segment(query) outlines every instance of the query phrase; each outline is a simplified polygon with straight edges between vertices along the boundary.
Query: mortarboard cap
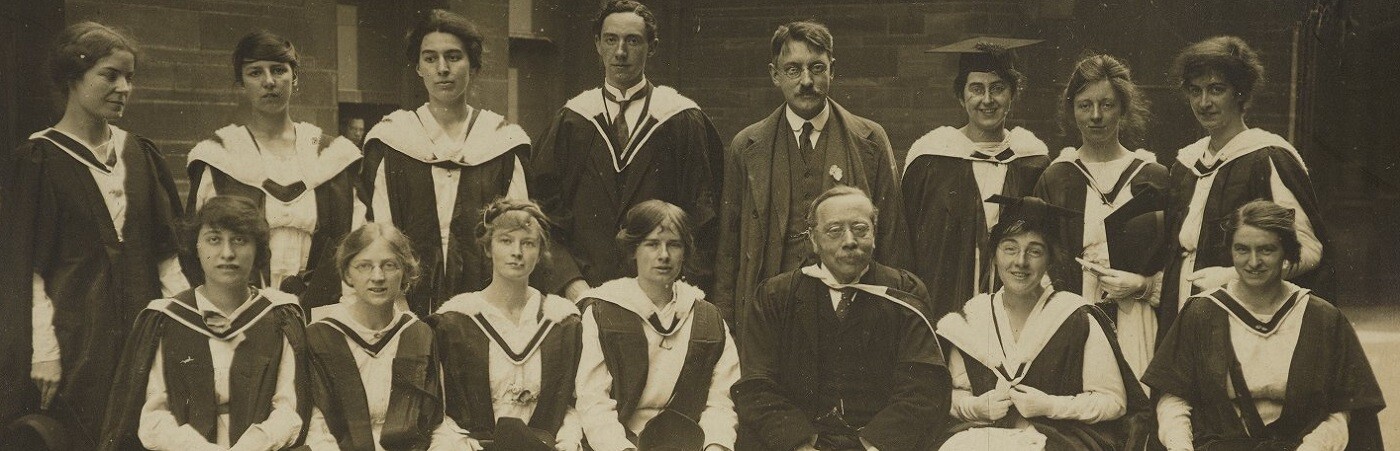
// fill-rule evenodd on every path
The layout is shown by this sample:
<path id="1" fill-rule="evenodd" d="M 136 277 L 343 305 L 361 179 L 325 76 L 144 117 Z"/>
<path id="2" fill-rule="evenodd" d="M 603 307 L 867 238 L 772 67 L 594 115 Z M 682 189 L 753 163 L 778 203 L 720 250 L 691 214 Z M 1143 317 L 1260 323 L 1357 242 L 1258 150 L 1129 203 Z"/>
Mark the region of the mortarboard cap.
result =
<path id="1" fill-rule="evenodd" d="M 1139 183 L 1131 187 L 1133 198 L 1105 218 L 1104 222 L 1109 251 L 1109 260 L 1112 268 L 1144 275 L 1152 274 L 1160 269 L 1162 252 L 1160 244 L 1165 232 L 1163 214 L 1165 198 L 1160 187 L 1150 183 Z"/>
<path id="2" fill-rule="evenodd" d="M 947 45 L 925 50 L 926 53 L 954 53 L 959 54 L 959 64 L 958 75 L 964 75 L 971 72 L 1002 72 L 1015 69 L 1013 50 L 1044 42 L 1038 39 L 1024 39 L 997 37 L 975 37 Z"/>
<path id="3" fill-rule="evenodd" d="M 655 417 L 648 421 L 638 439 L 638 451 L 691 451 L 703 449 L 705 438 L 704 432 L 697 422 L 682 414 L 671 409 L 665 409 Z"/>
<path id="4" fill-rule="evenodd" d="M 554 451 L 555 440 L 547 432 L 529 427 L 521 419 L 512 417 L 501 417 L 497 423 L 491 449 L 519 451 Z"/>

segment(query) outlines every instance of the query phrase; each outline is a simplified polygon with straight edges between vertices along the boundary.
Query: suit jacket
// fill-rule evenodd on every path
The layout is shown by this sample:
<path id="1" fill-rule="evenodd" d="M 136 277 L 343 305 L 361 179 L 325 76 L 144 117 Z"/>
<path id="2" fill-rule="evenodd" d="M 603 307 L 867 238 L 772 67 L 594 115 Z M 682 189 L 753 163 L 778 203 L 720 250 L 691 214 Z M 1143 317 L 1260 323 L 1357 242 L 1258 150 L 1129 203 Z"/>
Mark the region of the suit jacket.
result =
<path id="1" fill-rule="evenodd" d="M 759 283 L 771 276 L 798 268 L 782 268 L 782 241 L 771 239 L 770 234 L 785 234 L 789 221 L 804 221 L 806 218 L 790 218 L 788 209 L 793 183 L 787 172 L 779 169 L 788 167 L 786 152 L 775 152 L 775 144 L 789 133 L 784 116 L 784 107 L 780 106 L 764 120 L 749 126 L 736 135 L 724 158 L 724 184 L 721 204 L 719 249 L 716 258 L 714 300 L 726 319 L 735 325 L 736 313 L 746 311 L 744 305 L 752 298 Z M 846 149 L 844 161 L 824 177 L 823 191 L 839 184 L 859 187 L 870 195 L 879 211 L 876 234 L 875 260 L 896 268 L 908 268 L 908 233 L 904 218 L 898 168 L 887 134 L 879 124 L 851 113 L 832 100 L 828 100 L 832 113 L 826 127 L 832 134 L 826 136 L 829 148 Z"/>

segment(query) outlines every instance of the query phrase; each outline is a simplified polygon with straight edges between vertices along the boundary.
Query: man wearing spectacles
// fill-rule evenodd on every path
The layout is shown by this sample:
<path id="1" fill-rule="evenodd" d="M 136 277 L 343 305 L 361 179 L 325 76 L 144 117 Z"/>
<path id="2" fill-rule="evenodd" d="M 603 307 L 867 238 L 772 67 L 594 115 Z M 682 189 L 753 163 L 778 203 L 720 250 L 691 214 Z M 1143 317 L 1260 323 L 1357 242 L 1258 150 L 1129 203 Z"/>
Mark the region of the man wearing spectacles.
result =
<path id="1" fill-rule="evenodd" d="M 906 267 L 907 232 L 904 223 L 897 170 L 888 136 L 880 125 L 849 112 L 829 98 L 834 73 L 833 38 L 827 27 L 813 21 L 799 21 L 780 26 L 771 38 L 770 80 L 784 94 L 785 104 L 764 119 L 744 129 L 733 140 L 724 161 L 724 183 L 714 301 L 730 321 L 743 321 L 735 313 L 746 311 L 743 304 L 753 296 L 755 287 L 765 279 L 818 261 L 806 239 L 806 226 L 802 221 L 812 200 L 829 188 L 842 185 L 856 187 L 870 194 L 886 219 L 873 232 L 885 246 L 877 250 L 873 258 L 893 267 Z"/>
<path id="2" fill-rule="evenodd" d="M 951 380 L 926 313 L 924 285 L 909 272 L 873 262 L 880 212 L 861 189 L 839 185 L 819 195 L 812 203 L 805 223 L 809 226 L 808 243 L 820 262 L 778 275 L 760 284 L 754 301 L 747 305 L 736 337 L 740 353 L 741 378 L 731 389 L 741 425 L 738 449 L 771 450 L 923 450 L 932 442 L 949 410 Z"/>
<path id="3" fill-rule="evenodd" d="M 556 225 L 553 265 L 544 280 L 535 280 L 535 286 L 576 299 L 583 290 L 629 274 L 625 254 L 614 241 L 621 218 L 632 206 L 656 198 L 681 207 L 693 221 L 697 243 L 695 285 L 708 287 L 717 225 L 723 140 L 699 106 L 670 87 L 651 84 L 646 75 L 647 62 L 656 55 L 660 43 L 655 16 L 647 7 L 633 0 L 610 0 L 602 8 L 594 22 L 595 46 L 605 75 L 603 85 L 582 93 L 565 103 L 531 157 L 527 172 L 529 191 Z"/>

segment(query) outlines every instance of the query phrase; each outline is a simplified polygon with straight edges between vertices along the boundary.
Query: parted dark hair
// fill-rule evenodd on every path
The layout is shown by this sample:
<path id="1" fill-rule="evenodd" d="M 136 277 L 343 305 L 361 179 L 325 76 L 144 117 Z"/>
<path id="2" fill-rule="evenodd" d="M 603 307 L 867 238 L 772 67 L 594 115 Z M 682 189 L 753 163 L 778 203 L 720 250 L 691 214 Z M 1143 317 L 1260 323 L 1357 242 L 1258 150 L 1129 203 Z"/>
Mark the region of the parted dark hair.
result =
<path id="1" fill-rule="evenodd" d="M 834 59 L 834 39 L 827 26 L 812 20 L 796 21 L 781 25 L 776 29 L 771 40 L 771 58 L 776 60 L 786 43 L 790 41 L 805 42 L 814 49 L 819 50 L 827 54 L 830 58 Z"/>
<path id="2" fill-rule="evenodd" d="M 1046 246 L 1048 258 L 1047 262 L 1046 273 L 1051 279 L 1051 283 L 1057 287 L 1065 287 L 1069 282 L 1063 278 L 1063 269 L 1069 265 L 1072 257 L 1067 249 L 1067 245 L 1060 240 L 1060 234 L 1049 222 L 1018 219 L 1009 221 L 1002 221 L 993 226 L 989 233 L 989 237 L 983 250 L 983 255 L 991 255 L 983 263 L 984 270 L 983 274 L 994 274 L 996 270 L 995 261 L 996 251 L 1002 241 L 1009 238 L 1029 233 L 1039 234 Z"/>
<path id="3" fill-rule="evenodd" d="M 659 39 L 657 22 L 653 13 L 648 7 L 634 0 L 609 0 L 600 10 L 593 23 L 593 37 L 601 38 L 603 23 L 608 16 L 619 13 L 634 13 L 643 19 L 645 26 L 646 38 L 649 43 L 654 43 Z"/>
<path id="4" fill-rule="evenodd" d="M 276 34 L 266 30 L 260 30 L 248 34 L 241 38 L 236 45 L 232 54 L 234 83 L 242 87 L 242 68 L 248 64 L 257 61 L 272 61 L 288 64 L 292 69 L 292 73 L 295 78 L 299 63 L 299 56 L 293 44 L 289 41 Z"/>
<path id="5" fill-rule="evenodd" d="M 482 222 L 476 226 L 476 240 L 483 250 L 485 256 L 489 261 L 491 241 L 497 233 L 507 233 L 517 230 L 537 230 L 540 249 L 540 266 L 547 265 L 551 257 L 550 247 L 551 241 L 549 230 L 550 220 L 535 201 L 500 197 L 482 209 Z"/>
<path id="6" fill-rule="evenodd" d="M 1242 39 L 1234 36 L 1216 36 L 1192 44 L 1181 51 L 1175 59 L 1173 73 L 1181 87 L 1185 88 L 1192 79 L 1213 73 L 1218 74 L 1223 78 L 1236 90 L 1235 94 L 1241 108 L 1248 108 L 1253 95 L 1265 82 L 1265 69 L 1257 52 Z"/>
<path id="7" fill-rule="evenodd" d="M 111 27 L 93 21 L 84 21 L 66 27 L 57 38 L 49 58 L 49 75 L 53 90 L 61 104 L 66 102 L 71 83 L 79 80 L 101 59 L 117 51 L 127 51 L 136 56 L 140 53 L 136 41 L 131 37 Z"/>
<path id="8" fill-rule="evenodd" d="M 269 238 L 270 228 L 263 211 L 251 200 L 245 197 L 226 195 L 218 195 L 208 199 L 197 212 L 186 218 L 182 225 L 183 250 L 196 261 L 200 261 L 197 249 L 200 231 L 205 226 L 231 232 L 249 237 L 254 241 L 256 248 L 253 277 L 268 267 L 270 258 Z M 203 278 L 201 269 L 199 278 Z"/>
<path id="9" fill-rule="evenodd" d="M 683 274 L 694 274 L 696 269 L 694 265 L 695 245 L 692 225 L 688 214 L 678 206 L 658 199 L 652 199 L 636 204 L 627 211 L 616 235 L 616 242 L 623 252 L 627 261 L 631 264 L 627 271 L 630 276 L 636 276 L 635 252 L 648 235 L 659 228 L 665 228 L 675 232 L 681 239 L 684 249 L 682 261 Z"/>
<path id="10" fill-rule="evenodd" d="M 1295 226 L 1295 211 L 1281 206 L 1271 201 L 1259 199 L 1249 202 L 1232 213 L 1228 221 L 1223 225 L 1232 246 L 1235 233 L 1243 226 L 1251 226 L 1276 235 L 1280 240 L 1285 260 L 1297 265 L 1301 257 L 1301 245 Z"/>
<path id="11" fill-rule="evenodd" d="M 365 249 L 377 241 L 382 241 L 386 243 L 399 261 L 403 269 L 403 290 L 407 291 L 421 276 L 421 265 L 410 240 L 404 233 L 391 224 L 369 222 L 346 235 L 337 246 L 334 257 L 335 264 L 342 281 L 347 280 L 352 260 Z"/>
<path id="12" fill-rule="evenodd" d="M 1131 71 L 1127 64 L 1110 55 L 1102 54 L 1094 54 L 1081 59 L 1076 65 L 1062 95 L 1062 104 L 1058 114 L 1061 131 L 1067 136 L 1080 136 L 1074 119 L 1075 99 L 1088 85 L 1101 81 L 1108 81 L 1117 97 L 1122 113 L 1119 129 L 1122 134 L 1130 138 L 1141 138 L 1150 119 L 1150 102 L 1144 93 L 1132 79 Z"/>
<path id="13" fill-rule="evenodd" d="M 407 34 L 405 54 L 410 65 L 416 65 L 418 61 L 422 43 L 424 37 L 433 32 L 440 32 L 450 34 L 458 38 L 462 43 L 468 58 L 470 68 L 474 74 L 482 68 L 483 38 L 475 25 L 463 16 L 441 9 L 433 9 L 421 18 Z"/>
<path id="14" fill-rule="evenodd" d="M 879 209 L 875 206 L 873 201 L 864 191 L 859 188 L 847 185 L 836 185 L 817 196 L 811 203 L 806 215 L 805 222 L 810 234 L 812 229 L 817 226 L 816 216 L 816 212 L 819 206 L 826 201 L 836 197 L 852 195 L 862 197 L 871 203 L 873 210 L 872 209 L 871 225 L 874 226 L 878 224 Z"/>
<path id="15" fill-rule="evenodd" d="M 1014 67 L 1015 58 L 1011 51 L 999 45 L 988 43 L 979 43 L 974 46 L 978 51 L 983 52 L 986 56 L 964 56 L 959 58 L 989 58 L 998 62 L 996 67 L 989 72 L 995 74 L 1008 84 L 1013 98 L 1018 97 L 1019 93 L 1028 83 L 1028 77 Z M 952 88 L 956 98 L 961 101 L 965 99 L 965 87 L 970 73 L 978 70 L 968 70 L 964 67 L 960 67 L 954 81 Z"/>

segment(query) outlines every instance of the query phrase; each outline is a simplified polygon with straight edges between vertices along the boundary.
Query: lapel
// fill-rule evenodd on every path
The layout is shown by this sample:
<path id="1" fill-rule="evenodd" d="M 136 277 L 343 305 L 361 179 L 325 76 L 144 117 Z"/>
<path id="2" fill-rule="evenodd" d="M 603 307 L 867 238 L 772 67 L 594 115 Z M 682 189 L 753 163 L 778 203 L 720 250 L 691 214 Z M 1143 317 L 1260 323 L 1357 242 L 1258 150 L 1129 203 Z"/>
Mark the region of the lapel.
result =
<path id="1" fill-rule="evenodd" d="M 783 106 L 781 106 L 761 122 L 748 146 L 744 149 L 743 156 L 753 202 L 760 220 L 770 218 L 768 212 L 774 202 L 785 206 L 790 193 L 790 186 L 787 168 L 788 163 L 786 153 L 776 151 L 775 140 L 785 132 L 786 123 L 783 117 Z M 778 208 L 779 212 L 775 222 L 767 225 L 769 229 L 785 230 L 787 217 L 786 208 Z"/>
<path id="2" fill-rule="evenodd" d="M 824 309 L 830 309 L 830 299 L 829 288 L 819 280 L 800 272 L 795 275 L 798 279 L 799 285 L 795 291 L 796 298 L 798 329 L 804 335 L 803 339 L 808 342 L 810 352 L 817 353 L 821 348 L 820 320 Z M 798 359 L 804 362 L 803 374 L 816 374 L 817 359 Z"/>
<path id="3" fill-rule="evenodd" d="M 652 162 L 660 152 L 679 152 L 678 146 L 685 146 L 691 143 L 679 143 L 664 136 L 652 136 L 654 129 L 663 126 L 653 116 L 643 116 L 641 126 L 645 128 L 639 132 L 632 140 L 641 141 L 644 137 L 650 138 L 643 142 L 633 142 L 631 150 L 634 154 L 631 161 L 616 176 L 620 178 L 620 185 L 618 195 L 619 205 L 632 205 L 632 200 L 640 186 L 643 179 L 649 174 Z M 652 139 L 658 138 L 664 140 L 656 145 L 651 145 Z M 626 211 L 619 211 L 619 222 Z"/>
<path id="4" fill-rule="evenodd" d="M 865 165 L 876 164 L 879 160 L 876 154 L 879 145 L 864 137 L 869 135 L 870 130 L 861 123 L 847 118 L 852 115 L 833 100 L 828 100 L 832 113 L 822 136 L 827 138 L 827 170 L 823 186 L 828 189 L 838 184 L 843 184 L 859 188 L 865 191 L 873 198 L 878 197 L 866 176 Z M 838 182 L 832 173 L 831 166 L 840 167 L 842 178 Z"/>
<path id="5" fill-rule="evenodd" d="M 76 190 L 85 208 L 99 225 L 99 233 L 104 243 L 109 246 L 115 246 L 121 243 L 120 239 L 99 187 L 88 169 L 88 164 L 95 164 L 95 157 L 89 158 L 92 154 L 91 150 L 78 142 L 55 130 L 49 129 L 47 133 L 36 133 L 31 139 L 39 138 L 48 141 L 75 161 L 72 166 L 75 182 L 81 186 Z M 119 151 L 119 156 L 127 167 L 127 180 L 123 181 L 123 189 L 130 189 L 132 174 L 132 158 L 128 156 L 130 147 L 139 144 L 134 137 L 113 126 L 112 130 L 114 142 L 119 138 L 118 133 L 125 136 L 120 147 L 114 146 L 113 151 Z"/>
<path id="6" fill-rule="evenodd" d="M 592 138 L 593 145 L 588 151 L 584 152 L 593 172 L 597 174 L 602 181 L 616 185 L 617 180 L 622 176 L 614 167 L 612 152 L 614 147 L 611 136 L 611 124 L 607 124 L 607 130 L 599 129 L 589 134 Z M 622 206 L 623 199 L 618 189 L 604 189 L 613 205 Z M 586 123 L 591 126 L 596 127 L 607 122 L 602 112 L 593 117 L 584 117 Z M 599 95 L 598 102 L 603 101 Z"/>

